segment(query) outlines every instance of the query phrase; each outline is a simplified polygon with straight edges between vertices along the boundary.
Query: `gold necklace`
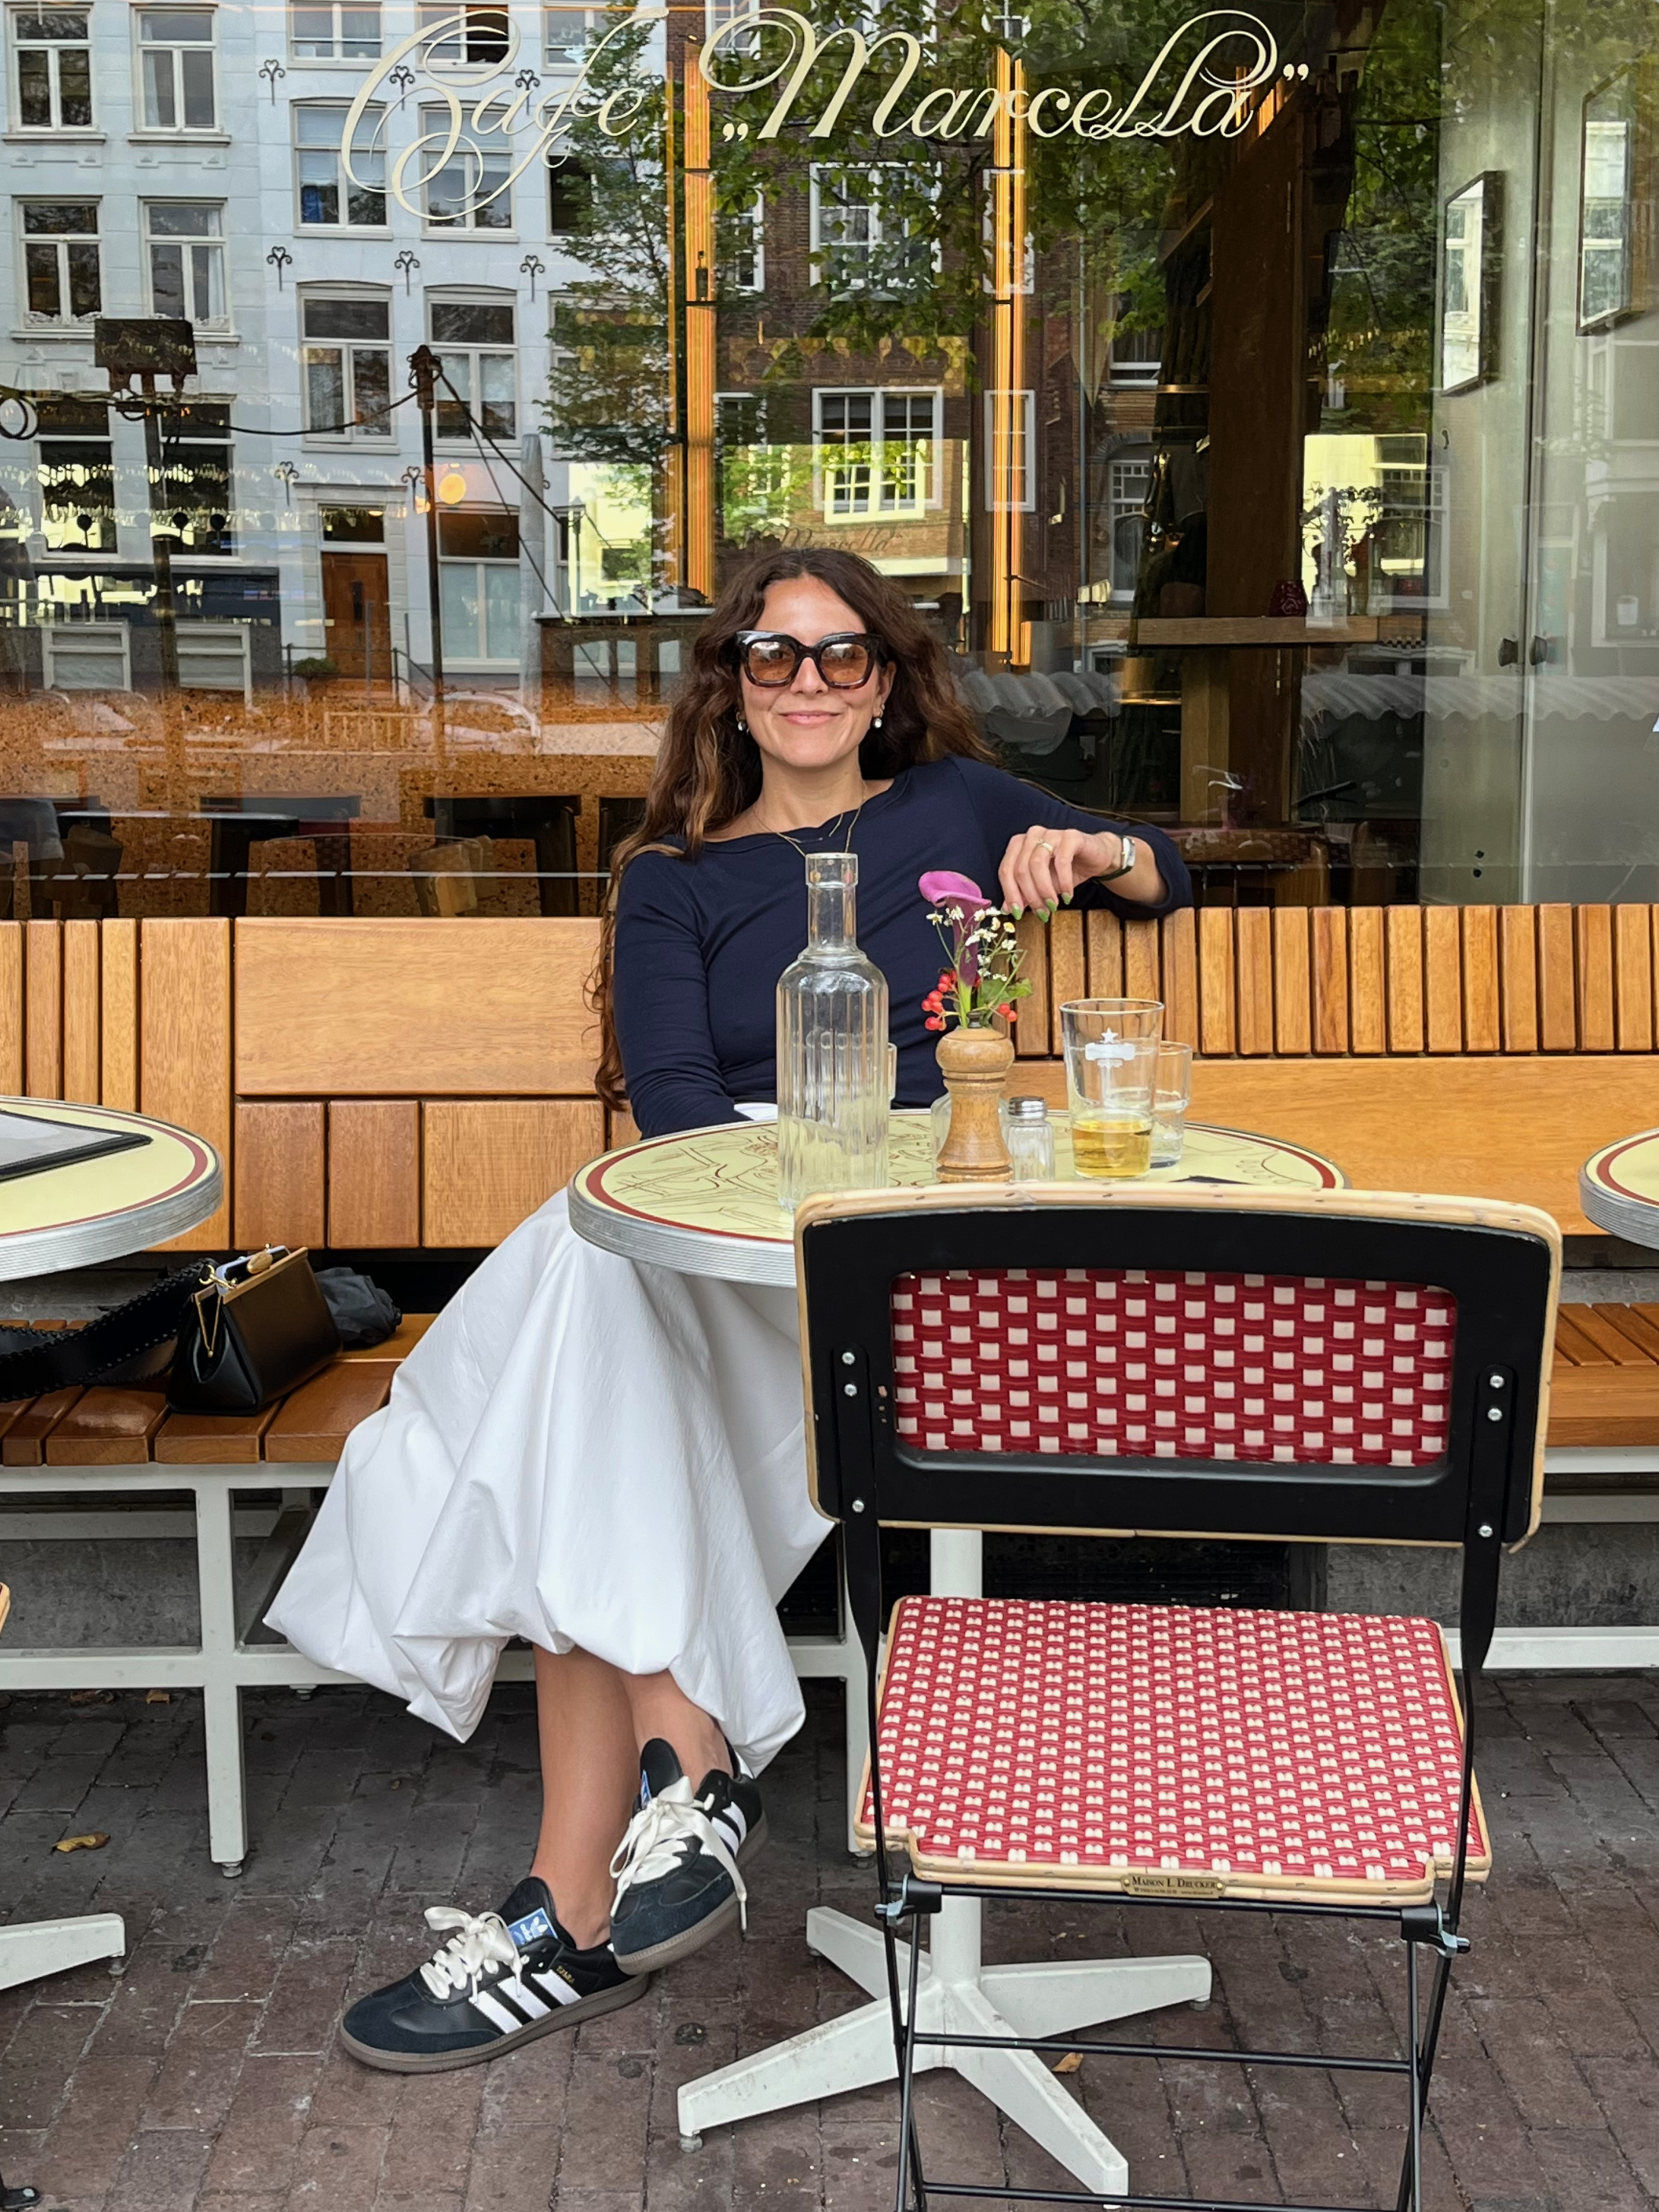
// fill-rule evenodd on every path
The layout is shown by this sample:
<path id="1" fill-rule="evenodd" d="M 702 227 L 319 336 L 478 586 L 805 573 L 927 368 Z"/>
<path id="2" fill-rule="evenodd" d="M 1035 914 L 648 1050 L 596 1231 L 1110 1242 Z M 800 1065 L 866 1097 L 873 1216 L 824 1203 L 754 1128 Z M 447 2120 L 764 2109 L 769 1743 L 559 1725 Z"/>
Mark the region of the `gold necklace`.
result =
<path id="1" fill-rule="evenodd" d="M 789 833 L 763 823 L 763 827 L 766 833 L 776 836 L 790 845 L 804 860 L 811 857 L 807 848 L 800 845 Z M 857 807 L 851 811 L 851 817 L 848 823 L 842 848 L 843 853 L 850 853 L 851 838 L 865 800 L 861 799 Z M 836 818 L 836 827 L 847 817 L 848 811 L 844 810 Z"/>

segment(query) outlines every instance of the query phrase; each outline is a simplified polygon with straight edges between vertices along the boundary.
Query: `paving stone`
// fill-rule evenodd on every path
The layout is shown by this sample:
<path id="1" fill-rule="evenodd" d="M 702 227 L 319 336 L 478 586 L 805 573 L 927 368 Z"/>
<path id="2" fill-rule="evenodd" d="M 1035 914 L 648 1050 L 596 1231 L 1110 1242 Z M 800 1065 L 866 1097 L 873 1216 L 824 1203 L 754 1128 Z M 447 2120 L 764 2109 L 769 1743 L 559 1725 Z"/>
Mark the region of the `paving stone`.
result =
<path id="1" fill-rule="evenodd" d="M 86 2056 L 76 2067 L 39 2162 L 29 2177 L 38 2186 L 58 2195 L 101 2196 L 111 2187 L 137 2126 L 161 2061 L 154 2055 L 134 2052 Z"/>
<path id="2" fill-rule="evenodd" d="M 264 2057 L 253 2053 L 246 2057 L 232 2100 L 218 2135 L 204 2180 L 208 2205 L 216 2195 L 228 2198 L 239 2193 L 283 2193 L 292 2181 L 301 2141 L 312 2119 L 314 2091 L 321 2061 L 311 2056 Z"/>

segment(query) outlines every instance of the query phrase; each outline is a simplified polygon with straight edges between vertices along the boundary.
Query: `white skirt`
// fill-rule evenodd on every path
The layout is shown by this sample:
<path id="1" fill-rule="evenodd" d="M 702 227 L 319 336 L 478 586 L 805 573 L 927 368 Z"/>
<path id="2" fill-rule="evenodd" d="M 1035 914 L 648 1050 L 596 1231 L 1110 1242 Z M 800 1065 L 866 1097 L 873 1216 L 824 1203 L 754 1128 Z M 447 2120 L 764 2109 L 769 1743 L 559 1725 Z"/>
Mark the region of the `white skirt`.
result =
<path id="1" fill-rule="evenodd" d="M 411 1711 L 465 1741 L 482 1717 L 499 1651 L 514 1635 L 557 1653 L 577 1646 L 634 1674 L 667 1670 L 757 1771 L 799 1727 L 804 1707 L 775 1606 L 830 1530 L 807 1498 L 796 1305 L 793 1292 L 681 1274 L 603 1253 L 570 1230 L 562 1194 L 521 1225 L 477 1270 L 399 1368 L 387 1406 L 354 1430 L 313 1527 L 267 1619 L 305 1655 L 401 1698 Z"/>

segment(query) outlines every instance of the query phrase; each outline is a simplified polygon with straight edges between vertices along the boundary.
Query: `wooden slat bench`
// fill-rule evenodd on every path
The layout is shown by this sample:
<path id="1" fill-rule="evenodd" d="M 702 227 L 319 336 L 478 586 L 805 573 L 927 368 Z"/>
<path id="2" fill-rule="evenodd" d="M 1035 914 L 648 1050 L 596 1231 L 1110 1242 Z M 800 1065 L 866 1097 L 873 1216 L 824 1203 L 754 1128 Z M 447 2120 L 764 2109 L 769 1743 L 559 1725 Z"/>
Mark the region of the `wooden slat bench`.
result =
<path id="1" fill-rule="evenodd" d="M 341 1354 L 328 1369 L 275 1407 L 246 1418 L 168 1413 L 161 1391 L 91 1386 L 0 1407 L 0 1498 L 52 1499 L 52 1534 L 72 1538 L 87 1510 L 62 1504 L 66 1493 L 106 1501 L 189 1495 L 194 1512 L 179 1517 L 177 1533 L 195 1534 L 200 1617 L 199 1641 L 193 1646 L 0 1647 L 0 1690 L 155 1687 L 198 1689 L 204 1694 L 210 1855 L 227 1874 L 240 1874 L 247 1847 L 240 1695 L 246 1686 L 308 1688 L 352 1680 L 307 1660 L 260 1626 L 352 1428 L 386 1403 L 398 1365 L 434 1318 L 410 1316 L 386 1344 Z M 848 1838 L 866 1744 L 866 1695 L 861 1650 L 843 1626 L 840 1634 L 789 1638 L 798 1675 L 841 1679 L 846 1691 Z M 239 1600 L 234 1568 L 238 1498 L 276 1492 L 279 1504 Z M 155 1513 L 100 1514 L 86 1532 L 100 1541 L 159 1534 Z M 530 1680 L 532 1657 L 527 1650 L 507 1650 L 497 1670 L 500 1679 Z"/>

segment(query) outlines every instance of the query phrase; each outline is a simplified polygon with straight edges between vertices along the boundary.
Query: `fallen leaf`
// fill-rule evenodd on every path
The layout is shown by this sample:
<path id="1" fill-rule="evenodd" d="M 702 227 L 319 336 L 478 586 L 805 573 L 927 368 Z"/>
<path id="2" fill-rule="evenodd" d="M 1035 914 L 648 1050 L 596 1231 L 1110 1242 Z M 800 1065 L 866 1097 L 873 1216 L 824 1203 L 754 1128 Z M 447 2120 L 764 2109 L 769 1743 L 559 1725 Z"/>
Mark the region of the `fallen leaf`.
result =
<path id="1" fill-rule="evenodd" d="M 57 1852 L 67 1853 L 83 1849 L 94 1850 L 102 1848 L 110 1840 L 107 1832 L 92 1832 L 61 1839 L 53 1847 Z"/>
<path id="2" fill-rule="evenodd" d="M 1063 2056 L 1056 2062 L 1052 2069 L 1057 2075 L 1069 2075 L 1080 2069 L 1083 2063 L 1083 2053 L 1073 2051 Z"/>
<path id="3" fill-rule="evenodd" d="M 114 1691 L 105 1689 L 83 1689 L 69 1692 L 68 1701 L 71 1705 L 81 1706 L 113 1701 L 115 1694 Z"/>
<path id="4" fill-rule="evenodd" d="M 149 1705 L 167 1705 L 171 1703 L 171 1692 L 163 1689 L 153 1688 L 146 1692 L 145 1702 Z"/>

